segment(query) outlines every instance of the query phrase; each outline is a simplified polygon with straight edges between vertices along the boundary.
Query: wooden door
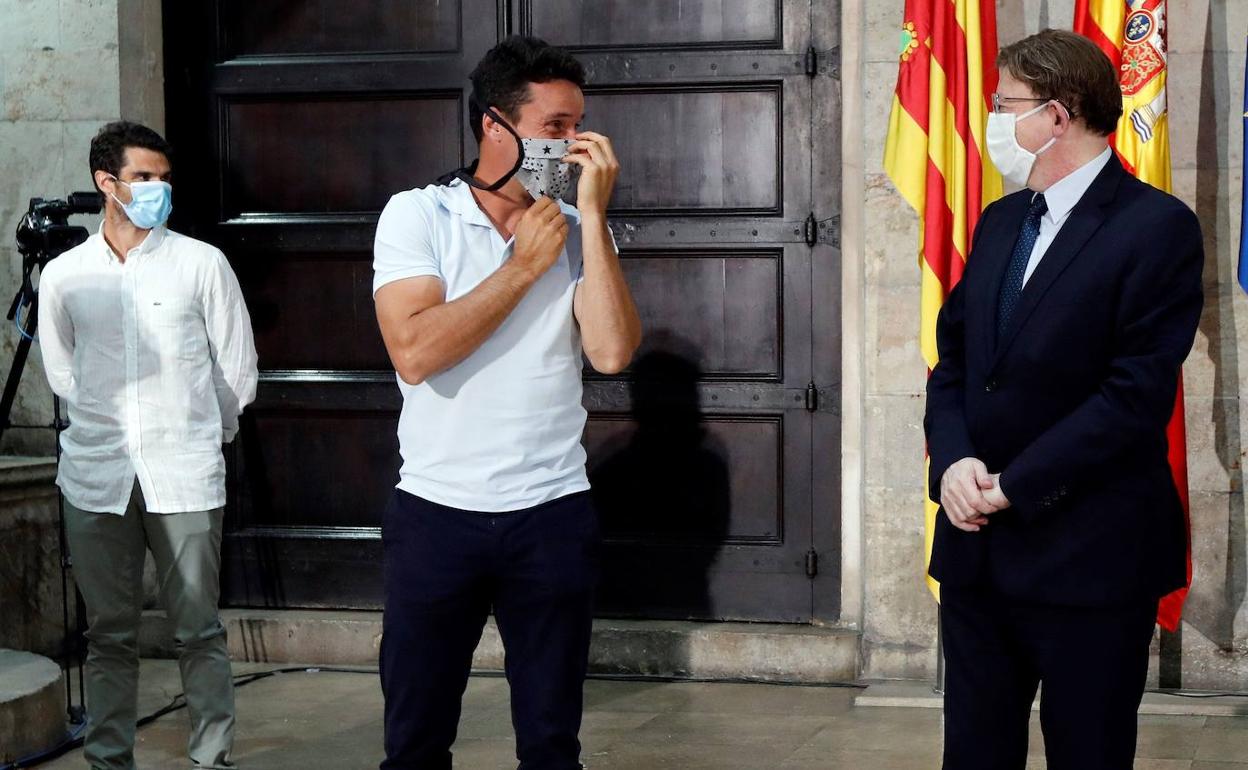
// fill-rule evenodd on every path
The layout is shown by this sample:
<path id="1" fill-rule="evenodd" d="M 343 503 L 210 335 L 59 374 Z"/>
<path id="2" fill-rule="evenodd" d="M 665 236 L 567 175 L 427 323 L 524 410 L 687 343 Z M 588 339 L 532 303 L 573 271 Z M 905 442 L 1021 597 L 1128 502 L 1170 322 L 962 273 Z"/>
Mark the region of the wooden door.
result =
<path id="1" fill-rule="evenodd" d="M 613 137 L 625 167 L 609 215 L 648 333 L 638 360 L 622 377 L 586 376 L 590 469 L 608 538 L 600 605 L 606 615 L 801 621 L 836 613 L 839 464 L 835 459 L 838 344 L 835 229 L 839 173 L 834 152 L 816 148 L 816 120 L 840 117 L 816 96 L 832 94 L 831 18 L 806 0 L 375 0 L 345 5 L 327 0 L 172 2 L 165 3 L 169 135 L 177 150 L 176 227 L 221 245 L 238 271 L 252 312 L 262 370 L 260 393 L 231 452 L 231 495 L 223 587 L 226 602 L 238 605 L 369 608 L 381 605 L 379 512 L 397 477 L 397 391 L 374 320 L 371 296 L 371 243 L 377 215 L 391 193 L 423 184 L 476 156 L 466 115 L 467 75 L 485 50 L 514 29 L 573 49 L 588 68 L 587 126 Z M 834 126 L 817 135 L 835 147 Z"/>

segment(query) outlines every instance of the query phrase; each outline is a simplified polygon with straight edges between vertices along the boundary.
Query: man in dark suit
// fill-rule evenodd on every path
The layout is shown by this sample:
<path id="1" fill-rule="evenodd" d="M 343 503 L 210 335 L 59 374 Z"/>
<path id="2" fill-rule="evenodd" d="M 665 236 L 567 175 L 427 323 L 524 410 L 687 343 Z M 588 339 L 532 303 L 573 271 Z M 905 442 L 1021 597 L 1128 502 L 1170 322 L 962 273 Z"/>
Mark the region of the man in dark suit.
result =
<path id="1" fill-rule="evenodd" d="M 964 276 L 941 311 L 937 332 L 940 360 L 929 380 L 925 427 L 931 459 L 930 495 L 941 504 L 929 572 L 942 584 L 941 622 L 947 663 L 945 769 L 1025 767 L 1030 706 L 1042 681 L 1041 717 L 1049 768 L 1131 768 L 1135 749 L 1136 715 L 1147 677 L 1149 648 L 1159 597 L 1184 584 L 1186 535 L 1182 508 L 1167 462 L 1165 427 L 1173 408 L 1181 365 L 1191 348 L 1202 307 L 1202 240 L 1197 218 L 1182 202 L 1129 176 L 1106 143 L 1122 112 L 1115 68 L 1091 41 L 1069 32 L 1047 30 L 1000 51 L 1001 77 L 986 137 L 992 160 L 1007 178 L 1026 188 L 987 207 L 976 229 Z"/>

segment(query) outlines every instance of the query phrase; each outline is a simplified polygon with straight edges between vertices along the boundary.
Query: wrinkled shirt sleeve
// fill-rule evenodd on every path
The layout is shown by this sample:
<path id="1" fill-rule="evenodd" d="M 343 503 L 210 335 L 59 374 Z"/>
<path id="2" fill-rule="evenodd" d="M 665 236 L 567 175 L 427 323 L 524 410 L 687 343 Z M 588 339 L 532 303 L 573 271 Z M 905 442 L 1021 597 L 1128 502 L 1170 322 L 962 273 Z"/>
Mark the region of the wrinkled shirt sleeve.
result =
<path id="1" fill-rule="evenodd" d="M 72 404 L 76 397 L 76 384 L 73 367 L 75 336 L 72 321 L 63 304 L 64 298 L 61 293 L 57 281 L 48 277 L 41 277 L 39 290 L 38 323 L 38 338 L 46 377 L 52 392 Z"/>
<path id="2" fill-rule="evenodd" d="M 219 254 L 209 277 L 204 304 L 204 317 L 213 365 L 213 381 L 219 405 L 223 432 L 222 442 L 231 442 L 237 433 L 239 417 L 245 407 L 255 399 L 258 378 L 257 357 L 249 314 L 237 279 L 223 254 Z"/>

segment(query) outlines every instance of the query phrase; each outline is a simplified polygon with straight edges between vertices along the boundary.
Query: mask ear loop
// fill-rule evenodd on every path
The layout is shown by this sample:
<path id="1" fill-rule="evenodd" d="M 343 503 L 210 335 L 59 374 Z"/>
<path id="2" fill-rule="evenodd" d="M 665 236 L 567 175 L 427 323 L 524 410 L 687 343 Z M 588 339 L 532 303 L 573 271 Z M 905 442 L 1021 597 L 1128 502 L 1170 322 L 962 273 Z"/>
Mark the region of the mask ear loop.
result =
<path id="1" fill-rule="evenodd" d="M 446 184 L 454 178 L 458 178 L 474 188 L 489 192 L 495 192 L 507 183 L 522 167 L 526 156 L 521 138 L 514 128 L 495 111 L 481 100 L 474 90 L 470 98 L 473 104 L 485 114 L 508 131 L 515 139 L 518 151 L 516 162 L 512 169 L 494 183 L 488 185 L 475 178 L 475 173 L 480 160 L 474 161 L 468 166 L 445 175 L 437 180 L 438 184 Z"/>
<path id="2" fill-rule="evenodd" d="M 1053 105 L 1060 109 L 1066 114 L 1067 122 L 1073 121 L 1073 116 L 1069 109 L 1059 100 L 1053 99 L 1032 111 L 1037 113 L 1050 105 Z M 1037 157 L 1051 148 L 1057 141 L 1057 137 L 1054 136 L 1034 153 Z"/>

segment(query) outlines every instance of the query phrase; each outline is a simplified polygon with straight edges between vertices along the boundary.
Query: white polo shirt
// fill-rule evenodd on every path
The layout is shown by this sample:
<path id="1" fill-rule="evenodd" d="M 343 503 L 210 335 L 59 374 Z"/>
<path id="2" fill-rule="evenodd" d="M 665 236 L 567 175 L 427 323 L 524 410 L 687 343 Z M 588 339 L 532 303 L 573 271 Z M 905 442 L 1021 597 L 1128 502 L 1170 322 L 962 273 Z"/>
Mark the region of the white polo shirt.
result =
<path id="1" fill-rule="evenodd" d="M 570 224 L 568 241 L 557 262 L 530 289 L 513 312 L 484 344 L 461 363 L 414 386 L 397 379 L 404 402 L 397 430 L 403 464 L 397 488 L 436 503 L 468 511 L 495 512 L 521 510 L 589 488 L 581 440 L 587 415 L 582 405 L 580 332 L 573 315 L 573 296 L 582 274 L 580 216 L 574 206 L 559 202 Z M 514 240 L 504 241 L 461 180 L 410 190 L 393 195 L 381 215 L 374 245 L 374 292 L 391 282 L 423 275 L 442 279 L 449 302 L 466 295 L 492 274 L 511 256 Z"/>

